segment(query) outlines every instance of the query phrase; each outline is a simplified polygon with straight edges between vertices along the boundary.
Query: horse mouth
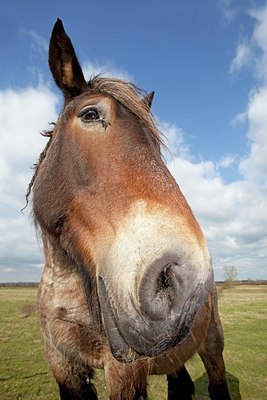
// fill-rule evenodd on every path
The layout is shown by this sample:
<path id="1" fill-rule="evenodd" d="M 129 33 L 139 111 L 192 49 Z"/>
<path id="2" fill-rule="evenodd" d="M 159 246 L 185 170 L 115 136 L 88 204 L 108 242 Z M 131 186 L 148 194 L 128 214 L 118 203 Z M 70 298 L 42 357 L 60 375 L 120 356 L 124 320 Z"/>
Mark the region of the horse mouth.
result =
<path id="1" fill-rule="evenodd" d="M 148 324 L 147 331 L 144 327 L 143 317 L 138 314 L 135 319 L 129 319 L 124 315 L 120 318 L 116 318 L 116 310 L 114 311 L 111 305 L 110 299 L 103 279 L 99 276 L 98 281 L 98 289 L 104 325 L 112 354 L 119 362 L 130 363 L 141 357 L 155 357 L 163 355 L 178 345 L 182 344 L 189 336 L 191 331 L 191 326 L 196 313 L 189 312 L 190 304 L 188 303 L 180 318 L 179 325 L 175 327 L 172 325 L 166 327 L 166 321 L 162 321 L 162 325 L 158 320 L 156 322 L 157 329 L 153 329 L 153 323 Z M 186 317 L 191 314 L 190 320 Z M 159 323 L 161 325 L 159 330 L 158 328 Z M 157 334 L 153 333 L 157 330 Z"/>
<path id="2" fill-rule="evenodd" d="M 110 302 L 109 298 L 104 281 L 100 276 L 98 282 L 99 294 L 101 307 L 104 323 L 104 325 L 109 342 L 112 354 L 115 357 L 117 361 L 125 363 L 131 363 L 140 357 L 129 345 L 124 338 L 120 331 L 112 308 Z"/>

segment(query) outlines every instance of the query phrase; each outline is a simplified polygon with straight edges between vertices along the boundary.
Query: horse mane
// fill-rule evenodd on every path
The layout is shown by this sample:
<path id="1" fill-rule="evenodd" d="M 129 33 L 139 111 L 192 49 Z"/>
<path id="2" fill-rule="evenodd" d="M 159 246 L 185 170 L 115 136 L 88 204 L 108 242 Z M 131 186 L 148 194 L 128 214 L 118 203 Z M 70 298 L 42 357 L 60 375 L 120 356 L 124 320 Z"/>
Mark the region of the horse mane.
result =
<path id="1" fill-rule="evenodd" d="M 51 142 L 52 137 L 53 133 L 53 130 L 48 130 L 50 131 L 45 131 L 41 132 L 41 135 L 45 137 L 48 137 L 49 139 L 43 151 L 41 152 L 37 163 L 34 164 L 32 168 L 34 171 L 33 175 L 27 189 L 26 196 L 25 194 L 26 203 L 24 207 L 20 210 L 22 211 L 27 208 L 27 207 L 29 203 L 29 198 L 31 194 L 32 188 L 34 184 L 35 180 L 39 170 L 39 168 L 43 160 L 45 159 L 47 151 Z M 53 122 L 52 125 L 55 125 Z"/>
<path id="2" fill-rule="evenodd" d="M 142 100 L 148 94 L 144 91 L 137 87 L 134 83 L 116 78 L 104 77 L 100 75 L 96 75 L 91 77 L 88 83 L 88 89 L 99 93 L 103 93 L 109 95 L 126 108 L 137 117 L 148 131 L 160 154 L 162 147 L 166 148 L 163 138 L 163 134 L 158 130 L 153 116 L 147 104 Z M 37 175 L 42 162 L 45 158 L 52 139 L 53 130 L 40 132 L 42 135 L 50 138 L 40 155 L 37 163 L 33 165 L 34 173 L 30 182 L 25 196 L 26 202 L 25 206 L 22 208 L 22 212 L 28 205 L 30 196 Z M 54 122 L 52 125 L 56 125 Z"/>
<path id="3" fill-rule="evenodd" d="M 160 152 L 161 147 L 166 147 L 163 138 L 163 134 L 158 130 L 153 116 L 148 106 L 142 100 L 147 94 L 146 92 L 138 87 L 133 83 L 121 79 L 109 77 L 104 77 L 100 75 L 92 76 L 87 85 L 94 91 L 108 94 L 121 104 L 131 112 L 136 115 L 143 125 L 143 126 L 147 128 Z"/>

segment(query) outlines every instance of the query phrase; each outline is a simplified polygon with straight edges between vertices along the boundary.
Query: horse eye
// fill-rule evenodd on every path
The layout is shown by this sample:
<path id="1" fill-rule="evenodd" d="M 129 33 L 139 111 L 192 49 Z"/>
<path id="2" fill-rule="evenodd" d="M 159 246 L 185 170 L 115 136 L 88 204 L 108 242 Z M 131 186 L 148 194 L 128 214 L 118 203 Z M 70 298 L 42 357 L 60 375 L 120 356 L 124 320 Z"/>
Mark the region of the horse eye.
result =
<path id="1" fill-rule="evenodd" d="M 98 112 L 95 108 L 88 108 L 84 110 L 79 114 L 79 119 L 80 117 L 83 122 L 88 122 L 95 121 L 100 119 L 100 116 Z"/>

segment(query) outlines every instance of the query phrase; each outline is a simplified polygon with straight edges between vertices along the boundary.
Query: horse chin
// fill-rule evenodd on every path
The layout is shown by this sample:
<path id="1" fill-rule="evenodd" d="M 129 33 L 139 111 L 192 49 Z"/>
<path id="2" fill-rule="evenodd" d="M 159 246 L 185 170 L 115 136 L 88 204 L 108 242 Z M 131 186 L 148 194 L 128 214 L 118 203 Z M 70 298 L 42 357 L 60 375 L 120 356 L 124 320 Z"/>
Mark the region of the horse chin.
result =
<path id="1" fill-rule="evenodd" d="M 128 346 L 128 349 L 126 353 L 124 347 L 123 351 L 124 349 L 124 353 L 121 348 L 114 347 L 115 344 L 113 343 L 111 344 L 110 344 L 113 357 L 118 361 L 122 363 L 128 364 L 132 363 L 138 359 L 140 359 L 140 355 L 133 350 L 133 349 Z M 124 340 L 121 336 L 121 340 L 124 341 Z"/>
<path id="2" fill-rule="evenodd" d="M 182 327 L 177 327 L 177 331 L 170 332 L 166 333 L 163 325 L 155 344 L 154 342 L 149 343 L 146 337 L 143 337 L 141 333 L 138 334 L 132 326 L 131 321 L 126 319 L 122 322 L 115 314 L 110 302 L 110 299 L 103 280 L 99 277 L 98 284 L 98 290 L 101 308 L 103 319 L 103 323 L 109 343 L 112 354 L 117 361 L 125 363 L 131 363 L 140 358 L 148 358 L 161 356 L 178 345 L 184 342 L 189 337 L 191 322 L 188 326 L 188 322 L 184 324 L 184 318 L 181 318 Z M 136 320 L 138 327 L 138 316 Z"/>

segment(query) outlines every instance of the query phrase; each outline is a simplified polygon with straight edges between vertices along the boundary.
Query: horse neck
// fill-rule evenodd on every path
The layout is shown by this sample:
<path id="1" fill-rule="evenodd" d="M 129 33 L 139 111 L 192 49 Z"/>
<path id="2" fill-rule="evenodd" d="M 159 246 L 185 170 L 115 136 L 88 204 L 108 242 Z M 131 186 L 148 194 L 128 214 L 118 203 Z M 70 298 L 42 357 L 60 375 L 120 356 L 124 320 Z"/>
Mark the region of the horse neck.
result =
<path id="1" fill-rule="evenodd" d="M 76 317 L 83 319 L 82 315 L 90 315 L 92 319 L 100 325 L 100 311 L 96 283 L 94 277 L 87 277 L 80 272 L 85 270 L 79 267 L 71 260 L 68 257 L 55 240 L 47 235 L 43 234 L 43 240 L 45 259 L 45 264 L 39 288 L 38 303 L 42 313 L 46 313 L 52 309 L 56 310 L 60 308 L 76 310 L 79 310 L 79 316 Z"/>

